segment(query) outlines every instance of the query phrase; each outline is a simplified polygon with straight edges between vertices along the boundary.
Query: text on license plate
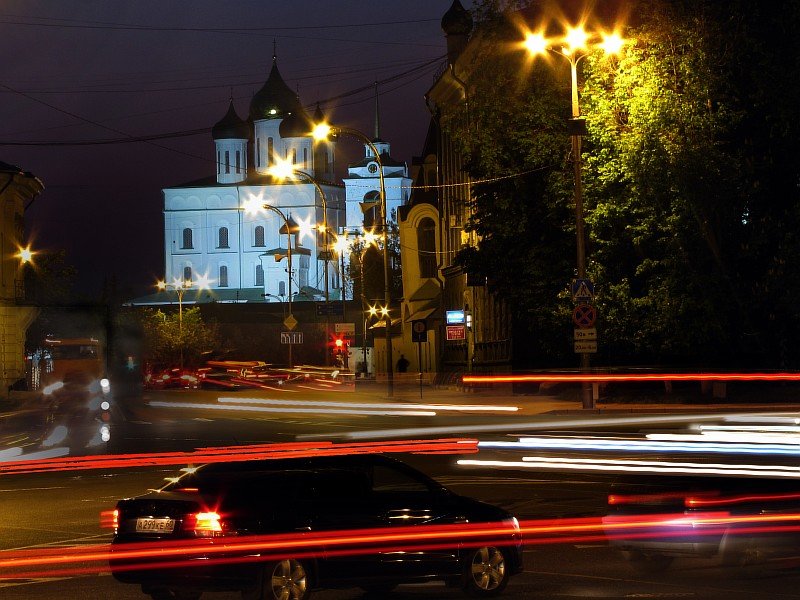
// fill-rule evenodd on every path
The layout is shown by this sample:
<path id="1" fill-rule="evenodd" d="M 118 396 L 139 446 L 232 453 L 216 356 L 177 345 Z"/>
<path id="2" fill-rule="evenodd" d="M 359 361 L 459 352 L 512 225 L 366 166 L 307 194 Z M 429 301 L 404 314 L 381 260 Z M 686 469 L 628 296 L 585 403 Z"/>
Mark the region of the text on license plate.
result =
<path id="1" fill-rule="evenodd" d="M 150 532 L 154 533 L 171 532 L 174 530 L 175 520 L 171 518 L 138 518 L 136 522 L 136 532 Z"/>

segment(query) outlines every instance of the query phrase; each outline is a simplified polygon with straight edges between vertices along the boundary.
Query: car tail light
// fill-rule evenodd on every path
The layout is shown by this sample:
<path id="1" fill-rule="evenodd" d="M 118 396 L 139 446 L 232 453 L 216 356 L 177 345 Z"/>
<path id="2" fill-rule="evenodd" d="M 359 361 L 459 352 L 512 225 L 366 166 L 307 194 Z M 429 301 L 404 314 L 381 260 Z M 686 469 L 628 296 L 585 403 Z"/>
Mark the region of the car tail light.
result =
<path id="1" fill-rule="evenodd" d="M 672 493 L 642 494 L 632 494 L 626 495 L 612 494 L 608 496 L 608 505 L 637 504 L 663 504 L 672 502 L 686 498 L 686 492 L 674 492 Z"/>
<path id="2" fill-rule="evenodd" d="M 194 531 L 197 536 L 202 537 L 214 537 L 223 535 L 223 523 L 220 515 L 215 512 L 200 512 L 192 515 L 186 520 L 186 528 Z"/>

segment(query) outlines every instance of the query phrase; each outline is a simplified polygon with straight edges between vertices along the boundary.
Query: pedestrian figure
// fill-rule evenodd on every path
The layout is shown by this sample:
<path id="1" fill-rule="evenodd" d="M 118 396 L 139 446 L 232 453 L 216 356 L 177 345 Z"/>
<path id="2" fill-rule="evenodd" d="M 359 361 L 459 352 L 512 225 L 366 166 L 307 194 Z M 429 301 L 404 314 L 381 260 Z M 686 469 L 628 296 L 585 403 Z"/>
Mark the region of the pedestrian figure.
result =
<path id="1" fill-rule="evenodd" d="M 396 368 L 398 373 L 403 373 L 407 372 L 410 362 L 405 358 L 403 354 L 401 354 L 397 362 Z"/>

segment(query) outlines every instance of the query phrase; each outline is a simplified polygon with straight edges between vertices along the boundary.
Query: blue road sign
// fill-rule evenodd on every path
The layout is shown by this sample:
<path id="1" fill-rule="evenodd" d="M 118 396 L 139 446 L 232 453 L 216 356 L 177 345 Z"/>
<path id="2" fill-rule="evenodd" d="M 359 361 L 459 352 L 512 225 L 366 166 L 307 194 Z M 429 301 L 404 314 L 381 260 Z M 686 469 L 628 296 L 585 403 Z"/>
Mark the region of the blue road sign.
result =
<path id="1" fill-rule="evenodd" d="M 589 279 L 575 279 L 572 283 L 571 288 L 573 300 L 578 303 L 583 303 L 590 302 L 594 297 L 594 285 Z"/>

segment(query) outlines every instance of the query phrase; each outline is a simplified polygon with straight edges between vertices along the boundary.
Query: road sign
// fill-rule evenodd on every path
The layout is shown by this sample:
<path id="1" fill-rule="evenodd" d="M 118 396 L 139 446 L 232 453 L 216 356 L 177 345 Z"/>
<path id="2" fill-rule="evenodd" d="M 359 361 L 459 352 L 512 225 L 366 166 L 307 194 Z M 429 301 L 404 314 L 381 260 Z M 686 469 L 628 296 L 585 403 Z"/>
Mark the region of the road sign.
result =
<path id="1" fill-rule="evenodd" d="M 574 343 L 574 353 L 597 353 L 597 341 L 577 341 L 577 339 Z"/>
<path id="2" fill-rule="evenodd" d="M 288 331 L 284 332 L 281 332 L 281 344 L 290 344 L 294 345 L 303 343 L 303 332 Z"/>
<path id="3" fill-rule="evenodd" d="M 575 328 L 574 331 L 574 339 L 576 342 L 581 341 L 597 341 L 597 328 Z"/>
<path id="4" fill-rule="evenodd" d="M 284 319 L 283 323 L 287 329 L 292 330 L 297 326 L 298 322 L 296 318 L 291 314 Z"/>
<path id="5" fill-rule="evenodd" d="M 451 341 L 465 340 L 466 336 L 466 329 L 465 325 L 451 325 L 446 327 L 446 340 Z"/>
<path id="6" fill-rule="evenodd" d="M 589 279 L 575 279 L 572 283 L 571 288 L 573 301 L 577 303 L 587 303 L 592 301 L 594 297 L 594 285 Z"/>
<path id="7" fill-rule="evenodd" d="M 465 323 L 465 310 L 446 310 L 446 324 L 450 325 L 461 324 Z"/>
<path id="8" fill-rule="evenodd" d="M 427 342 L 427 325 L 426 320 L 423 319 L 419 320 L 412 320 L 412 342 Z"/>
<path id="9" fill-rule="evenodd" d="M 595 324 L 597 315 L 596 310 L 593 306 L 586 304 L 580 304 L 574 309 L 573 316 L 573 321 L 578 328 L 592 328 Z"/>
<path id="10" fill-rule="evenodd" d="M 316 304 L 316 315 L 320 317 L 328 315 L 335 316 L 339 316 L 343 315 L 343 305 L 339 302 L 333 302 L 331 303 L 320 303 Z"/>
<path id="11" fill-rule="evenodd" d="M 355 323 L 335 323 L 334 325 L 336 334 L 337 333 L 355 334 Z"/>

